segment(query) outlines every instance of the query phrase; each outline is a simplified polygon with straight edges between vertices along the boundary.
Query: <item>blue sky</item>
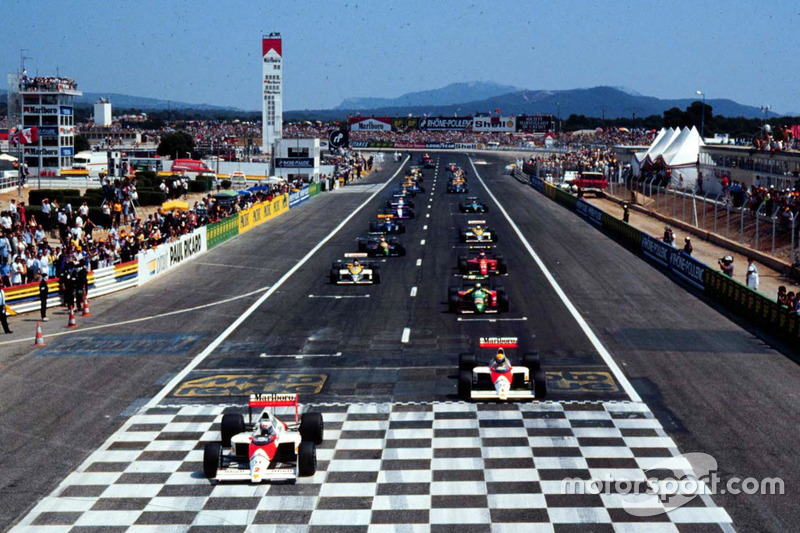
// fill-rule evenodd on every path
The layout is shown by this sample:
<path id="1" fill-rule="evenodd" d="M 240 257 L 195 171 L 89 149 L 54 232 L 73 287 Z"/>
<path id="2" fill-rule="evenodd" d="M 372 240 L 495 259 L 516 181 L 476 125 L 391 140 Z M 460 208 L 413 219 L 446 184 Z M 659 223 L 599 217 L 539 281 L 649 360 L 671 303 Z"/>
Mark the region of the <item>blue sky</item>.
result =
<path id="1" fill-rule="evenodd" d="M 0 56 L 0 69 L 4 74 L 19 69 L 20 48 L 25 47 L 27 73 L 47 75 L 58 71 L 75 79 L 83 91 L 121 93 L 180 101 L 260 109 L 260 36 L 276 30 L 284 37 L 284 110 L 333 107 L 348 97 L 389 97 L 465 81 L 494 81 L 531 89 L 569 89 L 602 85 L 624 86 L 660 98 L 692 98 L 701 89 L 709 99 L 728 98 L 753 106 L 770 105 L 775 112 L 800 112 L 800 60 L 797 37 L 800 1 L 728 1 L 620 2 L 550 1 L 546 2 L 425 0 L 395 2 L 372 0 L 267 1 L 73 0 L 3 0 L 5 50 Z"/>

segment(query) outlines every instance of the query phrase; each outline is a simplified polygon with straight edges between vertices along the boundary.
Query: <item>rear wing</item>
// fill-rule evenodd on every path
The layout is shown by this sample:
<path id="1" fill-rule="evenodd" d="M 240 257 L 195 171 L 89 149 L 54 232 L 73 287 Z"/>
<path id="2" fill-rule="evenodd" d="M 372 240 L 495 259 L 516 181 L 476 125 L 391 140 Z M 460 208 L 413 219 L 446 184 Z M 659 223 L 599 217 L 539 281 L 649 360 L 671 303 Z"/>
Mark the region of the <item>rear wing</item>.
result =
<path id="1" fill-rule="evenodd" d="M 368 254 L 364 252 L 353 252 L 349 253 L 345 253 L 344 256 L 346 258 L 364 258 L 368 257 Z"/>
<path id="2" fill-rule="evenodd" d="M 295 422 L 299 422 L 299 410 L 298 395 L 294 393 L 290 394 L 251 394 L 248 403 L 248 411 L 250 422 L 252 423 L 252 408 L 286 407 L 290 407 L 294 406 L 295 410 Z"/>
<path id="3" fill-rule="evenodd" d="M 518 337 L 481 337 L 479 340 L 479 348 L 518 348 Z"/>
<path id="4" fill-rule="evenodd" d="M 468 220 L 467 223 L 469 225 L 482 225 L 486 224 L 486 220 Z"/>
<path id="5" fill-rule="evenodd" d="M 379 219 L 385 219 L 394 218 L 394 215 L 392 214 L 378 214 L 377 217 Z"/>

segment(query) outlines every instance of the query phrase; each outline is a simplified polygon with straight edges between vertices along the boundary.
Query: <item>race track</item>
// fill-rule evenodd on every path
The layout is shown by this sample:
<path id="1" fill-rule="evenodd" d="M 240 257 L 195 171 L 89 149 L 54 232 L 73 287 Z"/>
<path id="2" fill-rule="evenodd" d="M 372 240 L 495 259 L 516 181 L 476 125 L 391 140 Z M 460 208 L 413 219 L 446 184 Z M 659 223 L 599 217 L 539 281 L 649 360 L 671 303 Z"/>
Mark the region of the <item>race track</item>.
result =
<path id="1" fill-rule="evenodd" d="M 436 170 L 426 170 L 425 193 L 414 198 L 417 217 L 406 224 L 406 257 L 384 259 L 380 285 L 352 287 L 328 284 L 330 263 L 351 251 L 395 186 L 397 166 L 390 163 L 364 183 L 319 196 L 145 286 L 92 302 L 94 315 L 66 336 L 58 314 L 44 331 L 49 345 L 34 352 L 28 343 L 4 345 L 0 386 L 3 390 L 0 435 L 8 447 L 0 462 L 1 529 L 21 520 L 15 531 L 107 531 L 267 531 L 277 523 L 300 530 L 388 531 L 397 524 L 416 524 L 439 531 L 587 530 L 714 531 L 735 530 L 785 531 L 800 520 L 792 495 L 800 465 L 787 444 L 797 439 L 796 365 L 560 206 L 502 173 L 502 158 L 440 153 Z M 217 417 L 250 393 L 295 391 L 325 414 L 328 434 L 320 455 L 323 471 L 291 488 L 213 486 L 197 475 L 202 441 L 215 438 Z M 625 513 L 618 497 L 560 495 L 557 484 L 562 477 L 596 475 L 605 469 L 636 476 L 679 451 L 712 454 L 725 476 L 784 477 L 787 496 L 703 495 L 677 511 L 645 519 Z M 453 160 L 469 172 L 470 193 L 490 202 L 491 211 L 481 218 L 501 236 L 497 246 L 509 263 L 509 274 L 501 279 L 510 299 L 510 312 L 489 317 L 459 316 L 447 312 L 447 286 L 457 284 L 458 229 L 475 216 L 457 213 L 464 195 L 446 194 L 444 164 Z M 506 406 L 465 404 L 456 397 L 457 354 L 473 350 L 480 336 L 516 336 L 525 349 L 539 351 L 549 385 L 548 401 Z M 276 511 L 293 506 L 289 519 Z M 501 205 L 492 203 L 483 182 Z M 56 489 L 31 512 L 25 511 Z M 553 282 L 537 264 L 538 256 Z"/>

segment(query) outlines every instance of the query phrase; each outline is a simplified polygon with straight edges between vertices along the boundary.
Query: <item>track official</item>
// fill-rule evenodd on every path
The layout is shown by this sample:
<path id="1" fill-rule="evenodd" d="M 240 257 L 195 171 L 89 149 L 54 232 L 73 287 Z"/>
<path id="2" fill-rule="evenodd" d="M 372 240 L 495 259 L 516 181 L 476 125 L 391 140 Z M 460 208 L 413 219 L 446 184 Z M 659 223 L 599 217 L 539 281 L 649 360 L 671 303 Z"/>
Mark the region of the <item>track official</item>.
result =
<path id="1" fill-rule="evenodd" d="M 9 328 L 7 320 L 6 302 L 4 290 L 0 286 L 0 325 L 1 323 L 5 334 L 11 334 L 12 332 Z"/>

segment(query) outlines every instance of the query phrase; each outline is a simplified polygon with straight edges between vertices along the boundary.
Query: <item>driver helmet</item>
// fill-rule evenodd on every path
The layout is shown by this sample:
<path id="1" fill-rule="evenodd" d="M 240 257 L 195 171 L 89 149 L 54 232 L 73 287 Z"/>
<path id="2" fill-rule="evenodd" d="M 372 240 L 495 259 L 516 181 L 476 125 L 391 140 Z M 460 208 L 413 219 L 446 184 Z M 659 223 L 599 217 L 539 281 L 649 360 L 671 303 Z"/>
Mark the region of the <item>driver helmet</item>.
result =
<path id="1" fill-rule="evenodd" d="M 494 364 L 497 366 L 501 366 L 505 364 L 506 360 L 503 348 L 499 348 L 496 355 L 494 359 Z"/>
<path id="2" fill-rule="evenodd" d="M 380 241 L 383 242 L 386 240 L 384 235 L 381 235 L 380 237 Z"/>
<path id="3" fill-rule="evenodd" d="M 478 230 L 482 229 L 482 226 L 481 225 L 478 225 L 474 226 L 475 231 L 476 230 Z"/>
<path id="4" fill-rule="evenodd" d="M 479 252 L 479 256 L 480 258 L 484 258 L 485 256 L 486 255 L 484 250 L 480 250 Z"/>
<path id="5" fill-rule="evenodd" d="M 261 423 L 260 421 L 259 427 L 261 434 L 267 436 L 275 432 L 271 420 L 268 418 L 262 418 Z"/>
<path id="6" fill-rule="evenodd" d="M 360 263 L 357 259 L 353 261 L 353 266 L 356 267 L 360 266 Z"/>
<path id="7" fill-rule="evenodd" d="M 481 287 L 481 283 L 479 282 L 475 284 L 475 289 L 480 289 Z"/>

